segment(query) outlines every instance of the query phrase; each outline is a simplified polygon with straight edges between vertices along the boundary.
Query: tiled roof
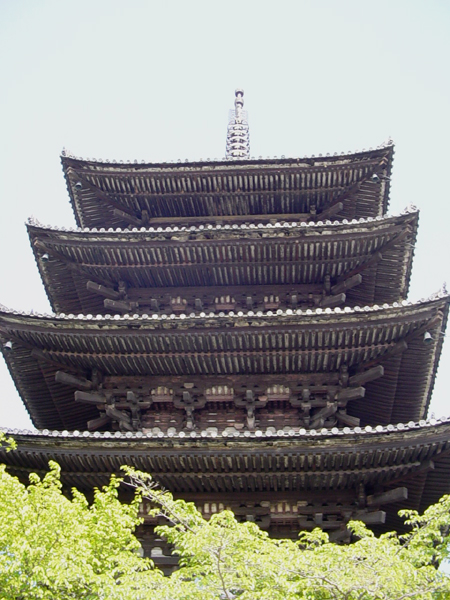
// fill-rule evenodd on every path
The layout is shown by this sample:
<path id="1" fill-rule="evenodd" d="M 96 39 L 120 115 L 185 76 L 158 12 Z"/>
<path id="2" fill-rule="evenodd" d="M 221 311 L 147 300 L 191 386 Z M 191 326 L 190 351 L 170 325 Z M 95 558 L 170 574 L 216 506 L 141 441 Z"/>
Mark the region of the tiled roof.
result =
<path id="1" fill-rule="evenodd" d="M 103 298 L 89 291 L 86 286 L 90 279 L 115 288 L 120 280 L 125 280 L 137 297 L 141 288 L 157 293 L 159 288 L 203 287 L 207 295 L 209 286 L 223 286 L 224 291 L 231 286 L 292 286 L 308 284 L 322 285 L 326 273 L 334 284 L 356 270 L 363 271 L 363 283 L 348 293 L 346 305 L 392 302 L 406 298 L 408 288 L 419 213 L 412 206 L 398 216 L 308 224 L 296 222 L 252 226 L 247 225 L 151 228 L 120 230 L 79 229 L 75 231 L 42 226 L 35 221 L 28 223 L 30 241 L 53 309 L 62 312 L 104 312 Z M 176 295 L 184 292 L 178 288 Z"/>
<path id="2" fill-rule="evenodd" d="M 426 413 L 438 364 L 447 317 L 449 297 L 442 291 L 432 300 L 340 309 L 256 311 L 236 311 L 182 315 L 79 315 L 31 316 L 4 310 L 0 313 L 0 327 L 2 344 L 12 340 L 12 349 L 2 348 L 8 366 L 36 425 L 40 427 L 69 429 L 84 428 L 87 420 L 97 416 L 96 409 L 73 402 L 73 390 L 54 382 L 57 369 L 88 373 L 94 366 L 107 376 L 136 377 L 172 376 L 226 378 L 236 374 L 281 376 L 286 373 L 334 373 L 344 363 L 350 369 L 369 364 L 381 364 L 385 370 L 383 378 L 368 383 L 365 398 L 351 403 L 354 414 L 370 425 L 421 419 Z M 424 341 L 424 332 L 432 332 L 428 342 Z"/>
<path id="3" fill-rule="evenodd" d="M 343 206 L 339 212 L 340 218 L 374 217 L 385 213 L 388 205 L 389 181 L 393 157 L 393 146 L 389 144 L 377 149 L 335 156 L 288 159 L 221 161 L 204 161 L 172 164 L 124 163 L 78 159 L 64 153 L 61 158 L 71 200 L 78 225 L 92 227 L 121 227 L 127 219 L 116 212 L 121 211 L 131 216 L 131 220 L 140 219 L 145 210 L 149 219 L 165 219 L 168 223 L 178 218 L 211 217 L 217 220 L 229 216 L 320 213 L 342 200 Z M 375 183 L 370 179 L 375 173 L 383 178 Z"/>

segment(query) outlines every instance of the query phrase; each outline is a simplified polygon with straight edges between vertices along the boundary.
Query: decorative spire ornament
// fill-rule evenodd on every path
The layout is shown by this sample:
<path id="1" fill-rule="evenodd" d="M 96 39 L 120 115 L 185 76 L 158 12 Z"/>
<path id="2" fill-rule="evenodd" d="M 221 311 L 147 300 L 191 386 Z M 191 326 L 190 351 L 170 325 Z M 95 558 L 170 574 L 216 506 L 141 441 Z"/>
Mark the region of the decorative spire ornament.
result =
<path id="1" fill-rule="evenodd" d="M 243 98 L 244 91 L 238 88 L 235 92 L 235 110 L 230 112 L 230 118 L 227 131 L 226 158 L 230 160 L 248 159 L 250 156 L 249 133 L 249 129 L 247 117 L 247 112 L 243 110 L 244 101 Z"/>

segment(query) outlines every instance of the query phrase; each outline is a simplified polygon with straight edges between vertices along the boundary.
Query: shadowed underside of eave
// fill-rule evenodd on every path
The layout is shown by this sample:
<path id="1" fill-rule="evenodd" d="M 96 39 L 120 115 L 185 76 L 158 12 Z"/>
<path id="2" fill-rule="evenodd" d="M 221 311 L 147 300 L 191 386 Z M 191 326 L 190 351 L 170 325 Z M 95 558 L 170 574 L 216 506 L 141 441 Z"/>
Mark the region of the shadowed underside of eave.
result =
<path id="1" fill-rule="evenodd" d="M 119 377 L 120 384 L 136 390 L 136 384 L 150 389 L 164 384 L 164 378 L 178 378 L 180 383 L 198 380 L 206 388 L 219 385 L 236 386 L 236 378 L 248 377 L 250 383 L 258 384 L 263 377 L 267 385 L 292 385 L 294 391 L 306 385 L 314 385 L 318 376 L 330 384 L 345 364 L 351 376 L 380 364 L 384 370 L 383 376 L 366 384 L 364 397 L 349 404 L 349 413 L 361 419 L 361 423 L 374 425 L 421 419 L 426 414 L 439 358 L 448 310 L 447 297 L 421 304 L 364 312 L 305 315 L 199 318 L 156 321 L 152 319 L 86 320 L 32 317 L 3 313 L 0 317 L 2 343 L 12 340 L 12 350 L 3 350 L 9 368 L 21 395 L 36 425 L 49 428 L 84 429 L 87 421 L 98 416 L 95 406 L 74 401 L 74 389 L 54 380 L 57 371 L 89 378 L 95 366 L 107 381 Z M 424 332 L 431 332 L 432 340 L 424 342 Z"/>
<path id="2" fill-rule="evenodd" d="M 218 500 L 232 505 L 251 501 L 298 504 L 295 514 L 272 515 L 272 526 L 277 527 L 277 519 L 292 520 L 294 524 L 306 519 L 310 511 L 334 512 L 350 507 L 356 515 L 361 507 L 361 489 L 368 504 L 360 513 L 377 510 L 377 498 L 391 491 L 395 502 L 378 506 L 388 513 L 386 522 L 379 531 L 402 526 L 396 514 L 400 508 L 422 509 L 450 490 L 449 468 L 450 434 L 448 421 L 432 425 L 412 426 L 404 431 L 385 433 L 366 432 L 316 437 L 305 435 L 303 439 L 283 439 L 276 436 L 270 439 L 224 440 L 125 439 L 73 438 L 62 433 L 34 434 L 14 434 L 18 449 L 2 456 L 12 472 L 23 479 L 32 471 L 44 474 L 49 460 L 55 460 L 61 465 L 63 484 L 87 491 L 108 481 L 110 473 L 120 474 L 120 465 L 127 464 L 151 473 L 158 482 L 178 496 L 196 500 L 197 505 Z M 398 488 L 407 489 L 399 505 Z"/>
<path id="3" fill-rule="evenodd" d="M 172 313 L 172 302 L 178 297 L 186 300 L 186 311 L 198 310 L 196 302 L 204 309 L 214 309 L 214 297 L 231 294 L 238 310 L 251 298 L 255 308 L 264 306 L 264 299 L 272 294 L 279 298 L 282 306 L 292 304 L 293 294 L 300 303 L 324 301 L 335 302 L 340 299 L 332 294 L 341 292 L 341 302 L 351 306 L 378 303 L 390 303 L 407 298 L 418 219 L 418 212 L 407 212 L 402 215 L 377 221 L 308 228 L 294 227 L 290 224 L 276 229 L 240 231 L 233 230 L 157 233 L 116 232 L 110 233 L 57 231 L 29 225 L 30 240 L 50 302 L 57 312 L 103 314 L 112 310 L 104 305 L 104 294 L 133 303 L 137 313 L 153 311 L 155 305 L 163 312 Z M 93 292 L 99 284 L 105 292 Z M 360 277 L 358 284 L 352 281 L 355 277 Z M 328 277 L 329 289 L 324 287 Z M 121 284 L 125 291 L 119 294 Z"/>
<path id="4" fill-rule="evenodd" d="M 389 181 L 394 147 L 387 146 L 376 150 L 349 155 L 303 159 L 261 160 L 192 163 L 181 165 L 135 164 L 106 163 L 77 159 L 66 156 L 61 157 L 70 196 L 78 225 L 85 227 L 120 227 L 148 219 L 169 222 L 174 219 L 205 217 L 220 218 L 231 216 L 258 215 L 325 214 L 326 210 L 343 202 L 338 218 L 374 217 L 385 213 L 388 205 Z M 385 177 L 376 184 L 370 179 L 374 173 Z"/>

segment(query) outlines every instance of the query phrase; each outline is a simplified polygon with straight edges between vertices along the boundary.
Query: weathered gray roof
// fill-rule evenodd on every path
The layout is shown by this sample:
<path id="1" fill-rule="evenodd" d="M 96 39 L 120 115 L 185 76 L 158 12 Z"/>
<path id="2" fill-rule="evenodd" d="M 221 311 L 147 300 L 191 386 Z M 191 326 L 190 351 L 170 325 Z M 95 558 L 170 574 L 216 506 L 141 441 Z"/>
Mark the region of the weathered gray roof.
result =
<path id="1" fill-rule="evenodd" d="M 345 363 L 350 369 L 369 364 L 383 364 L 385 371 L 383 378 L 368 383 L 366 397 L 353 403 L 353 413 L 372 425 L 423 418 L 427 411 L 439 358 L 448 311 L 449 297 L 442 292 L 434 299 L 413 304 L 406 301 L 392 305 L 338 309 L 255 311 L 183 315 L 105 316 L 82 315 L 30 316 L 3 310 L 0 314 L 0 329 L 2 342 L 13 340 L 12 350 L 3 349 L 4 356 L 21 395 L 36 425 L 43 428 L 84 428 L 86 421 L 96 415 L 90 406 L 81 406 L 73 401 L 73 392 L 55 382 L 55 371 L 64 367 L 70 371 L 89 373 L 93 366 L 105 374 L 125 376 L 198 375 L 213 377 L 241 374 L 333 373 Z M 429 343 L 423 342 L 424 331 L 432 332 Z"/>
<path id="2" fill-rule="evenodd" d="M 345 204 L 339 212 L 340 218 L 374 217 L 385 213 L 388 205 L 389 181 L 393 156 L 393 145 L 388 145 L 372 150 L 336 156 L 284 159 L 192 162 L 181 164 L 122 163 L 81 159 L 63 154 L 61 159 L 77 224 L 84 227 L 122 227 L 127 218 L 118 216 L 117 210 L 127 213 L 132 219 L 141 218 L 143 210 L 147 211 L 150 219 L 161 219 L 169 223 L 176 218 L 213 217 L 217 220 L 231 216 L 311 214 L 311 209 L 318 214 L 339 202 Z M 370 178 L 375 173 L 385 178 L 374 184 Z"/>
<path id="3" fill-rule="evenodd" d="M 346 305 L 392 302 L 405 299 L 408 289 L 419 213 L 411 206 L 402 215 L 340 222 L 311 223 L 293 222 L 260 225 L 253 228 L 249 225 L 149 228 L 126 230 L 108 230 L 86 229 L 74 231 L 44 227 L 34 222 L 28 224 L 30 240 L 52 307 L 58 312 L 105 312 L 102 298 L 85 288 L 89 279 L 114 288 L 120 280 L 126 281 L 132 293 L 140 289 L 172 288 L 177 296 L 184 292 L 174 288 L 193 287 L 223 286 L 225 291 L 231 286 L 241 286 L 321 284 L 328 273 L 333 283 L 342 280 L 350 273 L 363 271 L 363 283 L 348 293 Z M 381 253 L 380 259 L 375 261 L 377 253 Z"/>
<path id="4" fill-rule="evenodd" d="M 120 465 L 128 464 L 152 474 L 159 483 L 179 496 L 194 494 L 198 503 L 219 493 L 223 500 L 247 493 L 256 494 L 259 500 L 269 493 L 272 501 L 305 500 L 313 494 L 323 494 L 331 501 L 331 490 L 343 495 L 349 492 L 354 495 L 360 482 L 369 490 L 389 490 L 403 485 L 408 488 L 408 501 L 400 507 L 389 506 L 387 527 L 398 526 L 395 516 L 397 509 L 405 506 L 421 510 L 450 491 L 450 418 L 380 427 L 311 432 L 260 432 L 214 437 L 193 433 L 189 436 L 175 435 L 171 437 L 146 435 L 141 432 L 122 434 L 56 431 L 28 432 L 14 430 L 9 432 L 17 441 L 17 451 L 6 453 L 4 448 L 0 449 L 3 461 L 8 465 L 11 472 L 23 478 L 31 471 L 42 473 L 48 469 L 48 460 L 55 460 L 61 465 L 63 484 L 87 490 L 107 483 L 111 472 L 120 473 Z"/>

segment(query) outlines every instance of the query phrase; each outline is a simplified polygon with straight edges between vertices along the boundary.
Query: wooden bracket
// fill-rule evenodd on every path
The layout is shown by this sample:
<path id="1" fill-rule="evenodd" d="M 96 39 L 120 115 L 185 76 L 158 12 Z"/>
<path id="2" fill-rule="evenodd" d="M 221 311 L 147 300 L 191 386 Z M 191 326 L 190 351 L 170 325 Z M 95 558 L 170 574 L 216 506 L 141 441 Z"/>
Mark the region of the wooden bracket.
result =
<path id="1" fill-rule="evenodd" d="M 78 390 L 74 393 L 75 401 L 85 403 L 97 405 L 106 405 L 107 399 L 106 395 L 99 393 L 87 392 Z"/>
<path id="2" fill-rule="evenodd" d="M 140 227 L 145 225 L 142 219 L 135 215 L 124 211 L 123 209 L 114 208 L 112 212 L 114 216 L 125 221 L 129 225 L 134 225 Z"/>
<path id="3" fill-rule="evenodd" d="M 255 427 L 255 422 L 256 418 L 254 409 L 264 407 L 267 403 L 268 400 L 266 396 L 265 399 L 257 398 L 252 390 L 247 390 L 244 398 L 235 398 L 234 402 L 237 407 L 244 407 L 247 412 L 247 426 L 249 430 L 253 430 Z"/>
<path id="4" fill-rule="evenodd" d="M 79 377 L 66 373 L 62 371 L 57 371 L 55 374 L 55 381 L 62 384 L 70 386 L 75 387 L 81 390 L 88 391 L 93 389 L 93 382 L 87 379 Z"/>
<path id="5" fill-rule="evenodd" d="M 87 423 L 87 427 L 89 431 L 94 431 L 102 427 L 103 427 L 111 422 L 111 418 L 105 413 L 99 417 L 88 421 Z"/>
<path id="6" fill-rule="evenodd" d="M 317 215 L 316 216 L 316 221 L 326 219 L 328 219 L 333 216 L 339 213 L 344 209 L 344 205 L 343 202 L 339 201 L 335 203 L 334 203 Z"/>
<path id="7" fill-rule="evenodd" d="M 96 283 L 92 281 L 87 281 L 86 286 L 87 290 L 112 300 L 117 300 L 121 298 L 122 294 L 106 286 Z"/>
<path id="8" fill-rule="evenodd" d="M 405 487 L 398 487 L 382 493 L 367 496 L 367 506 L 376 506 L 393 503 L 406 500 L 408 499 L 408 489 Z"/>
<path id="9" fill-rule="evenodd" d="M 113 300 L 107 297 L 104 301 L 104 305 L 106 309 L 112 309 L 119 312 L 126 313 L 139 308 L 139 302 L 132 302 L 121 300 Z"/>
<path id="10" fill-rule="evenodd" d="M 342 409 L 337 411 L 336 416 L 337 420 L 342 424 L 351 427 L 356 427 L 360 425 L 360 419 L 356 417 L 347 414 L 345 409 Z"/>
<path id="11" fill-rule="evenodd" d="M 378 366 L 368 369 L 362 372 L 352 376 L 349 379 L 349 385 L 356 386 L 367 383 L 374 380 L 378 379 L 384 375 L 384 368 L 382 365 L 378 365 Z"/>
<path id="12" fill-rule="evenodd" d="M 335 295 L 325 296 L 321 299 L 319 303 L 319 307 L 328 307 L 332 308 L 333 307 L 340 306 L 345 303 L 346 299 L 346 295 L 345 293 L 341 293 Z"/>
<path id="13" fill-rule="evenodd" d="M 331 287 L 331 293 L 335 295 L 353 288 L 357 286 L 362 283 L 363 278 L 361 274 L 357 272 L 357 274 L 342 280 L 341 282 L 336 284 Z"/>
<path id="14" fill-rule="evenodd" d="M 191 393 L 186 389 L 182 394 L 182 398 L 175 397 L 174 402 L 174 406 L 177 408 L 184 409 L 186 413 L 186 425 L 187 429 L 194 429 L 194 410 L 203 408 L 206 403 L 206 399 L 201 397 L 201 399 L 193 397 Z"/>
<path id="15" fill-rule="evenodd" d="M 312 418 L 310 425 L 312 429 L 324 427 L 323 426 L 325 422 L 325 419 L 335 414 L 337 410 L 338 406 L 337 402 L 330 402 L 326 406 L 315 413 Z"/>

